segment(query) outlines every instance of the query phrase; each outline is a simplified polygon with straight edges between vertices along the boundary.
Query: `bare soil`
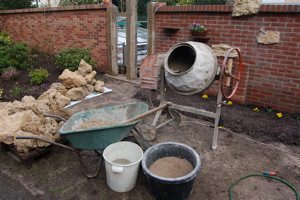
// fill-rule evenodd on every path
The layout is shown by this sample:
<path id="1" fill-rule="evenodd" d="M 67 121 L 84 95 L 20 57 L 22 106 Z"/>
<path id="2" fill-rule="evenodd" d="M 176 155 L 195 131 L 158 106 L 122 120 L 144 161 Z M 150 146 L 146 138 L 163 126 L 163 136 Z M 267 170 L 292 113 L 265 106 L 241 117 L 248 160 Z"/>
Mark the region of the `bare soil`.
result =
<path id="1" fill-rule="evenodd" d="M 190 162 L 189 163 L 186 159 L 182 159 L 175 157 L 165 157 L 157 160 L 150 166 L 149 170 L 153 173 L 159 176 L 167 178 L 175 178 L 187 175 L 188 174 L 193 170 L 193 167 Z"/>

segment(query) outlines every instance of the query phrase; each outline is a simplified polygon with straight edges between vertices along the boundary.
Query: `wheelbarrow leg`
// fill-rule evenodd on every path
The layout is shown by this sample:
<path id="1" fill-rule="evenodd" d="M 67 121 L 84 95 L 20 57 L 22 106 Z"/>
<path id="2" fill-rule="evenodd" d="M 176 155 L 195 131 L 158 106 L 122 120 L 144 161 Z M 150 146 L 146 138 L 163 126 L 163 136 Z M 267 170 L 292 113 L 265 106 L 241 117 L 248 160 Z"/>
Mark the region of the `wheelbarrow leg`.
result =
<path id="1" fill-rule="evenodd" d="M 98 155 L 99 159 L 98 157 L 98 162 L 97 167 L 94 173 L 90 174 L 87 173 L 87 169 L 82 156 L 82 151 L 78 151 L 80 150 L 76 151 L 76 155 L 77 155 L 80 162 L 82 173 L 85 177 L 89 178 L 93 178 L 97 177 L 100 171 L 100 167 L 102 162 L 102 152 L 101 154 L 98 150 L 94 150 L 94 152 Z"/>

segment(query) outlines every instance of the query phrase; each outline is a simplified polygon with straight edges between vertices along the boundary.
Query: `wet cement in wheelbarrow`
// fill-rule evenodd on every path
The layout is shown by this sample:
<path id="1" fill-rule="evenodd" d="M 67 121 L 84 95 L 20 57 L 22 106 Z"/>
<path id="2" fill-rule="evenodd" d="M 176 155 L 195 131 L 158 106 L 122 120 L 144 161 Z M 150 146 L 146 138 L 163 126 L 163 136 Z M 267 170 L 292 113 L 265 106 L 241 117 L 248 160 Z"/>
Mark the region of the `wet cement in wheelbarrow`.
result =
<path id="1" fill-rule="evenodd" d="M 153 173 L 159 176 L 167 178 L 175 178 L 187 175 L 188 174 L 193 170 L 193 167 L 190 162 L 185 159 L 178 158 L 173 156 L 169 156 L 171 157 L 167 157 L 161 158 L 157 160 L 150 166 L 149 170 Z"/>

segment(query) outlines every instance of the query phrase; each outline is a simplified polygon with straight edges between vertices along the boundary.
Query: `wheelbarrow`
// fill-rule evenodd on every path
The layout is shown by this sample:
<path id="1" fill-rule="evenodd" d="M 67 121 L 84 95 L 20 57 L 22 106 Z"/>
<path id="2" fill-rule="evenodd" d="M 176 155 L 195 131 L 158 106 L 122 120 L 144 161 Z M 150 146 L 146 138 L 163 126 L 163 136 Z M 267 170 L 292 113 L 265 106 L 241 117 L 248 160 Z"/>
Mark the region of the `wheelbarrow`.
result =
<path id="1" fill-rule="evenodd" d="M 110 144 L 120 141 L 129 135 L 133 128 L 140 122 L 142 118 L 151 114 L 157 111 L 165 108 L 167 104 L 148 111 L 148 105 L 140 102 L 129 103 L 129 104 L 107 107 L 99 109 L 83 111 L 75 114 L 68 120 L 65 123 L 59 130 L 60 135 L 67 139 L 67 141 L 71 143 L 72 147 L 59 143 L 50 141 L 44 138 L 31 136 L 17 136 L 16 139 L 34 139 L 43 141 L 69 150 L 75 152 L 79 159 L 83 175 L 89 178 L 94 178 L 99 174 L 102 157 L 102 151 Z M 97 167 L 94 174 L 88 174 L 85 165 L 82 154 L 82 150 L 93 150 L 99 158 Z M 104 121 L 109 123 L 105 124 L 95 125 L 85 128 L 81 128 L 80 125 L 92 121 Z"/>

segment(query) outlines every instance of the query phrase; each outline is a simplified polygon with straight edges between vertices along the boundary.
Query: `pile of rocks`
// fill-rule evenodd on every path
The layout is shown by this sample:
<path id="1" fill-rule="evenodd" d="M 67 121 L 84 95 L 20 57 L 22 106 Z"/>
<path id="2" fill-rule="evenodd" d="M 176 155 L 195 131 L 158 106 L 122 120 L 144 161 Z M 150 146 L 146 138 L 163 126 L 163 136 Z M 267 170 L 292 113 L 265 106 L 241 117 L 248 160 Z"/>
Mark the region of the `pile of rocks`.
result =
<path id="1" fill-rule="evenodd" d="M 58 130 L 62 126 L 63 122 L 57 122 L 55 119 L 43 116 L 46 114 L 56 114 L 68 118 L 69 114 L 64 107 L 69 104 L 71 100 L 77 100 L 82 99 L 87 95 L 95 91 L 100 92 L 104 92 L 104 82 L 95 80 L 96 71 L 93 71 L 92 67 L 84 61 L 82 59 L 78 69 L 75 73 L 67 69 L 59 76 L 59 80 L 63 83 L 53 83 L 50 88 L 36 99 L 31 96 L 24 96 L 21 101 L 7 102 L 0 102 L 0 143 L 2 142 L 6 144 L 13 145 L 18 152 L 27 153 L 32 149 L 39 147 L 44 147 L 49 146 L 49 144 L 41 141 L 31 140 L 16 140 L 15 136 L 40 136 L 51 141 L 55 141 L 59 140 Z"/>
<path id="2" fill-rule="evenodd" d="M 79 67 L 77 71 L 73 72 L 67 69 L 59 76 L 59 80 L 60 80 L 67 91 L 64 95 L 71 100 L 78 100 L 82 99 L 89 94 L 95 91 L 100 93 L 104 91 L 104 82 L 103 82 L 99 80 L 95 80 L 96 72 L 95 70 L 94 72 L 92 66 L 87 63 L 83 60 L 80 61 Z"/>
<path id="3" fill-rule="evenodd" d="M 0 103 L 0 142 L 11 145 L 13 144 L 18 152 L 25 153 L 29 151 L 34 148 L 41 147 L 45 147 L 50 144 L 40 141 L 32 140 L 16 140 L 15 137 L 18 136 L 40 136 L 51 141 L 55 141 L 59 140 L 59 135 L 57 131 L 63 124 L 58 122 L 55 119 L 43 116 L 44 114 L 55 113 L 66 117 L 69 114 L 60 106 L 60 99 L 53 98 L 51 102 L 47 100 L 37 100 L 31 96 L 24 96 L 21 101 L 7 102 Z"/>

